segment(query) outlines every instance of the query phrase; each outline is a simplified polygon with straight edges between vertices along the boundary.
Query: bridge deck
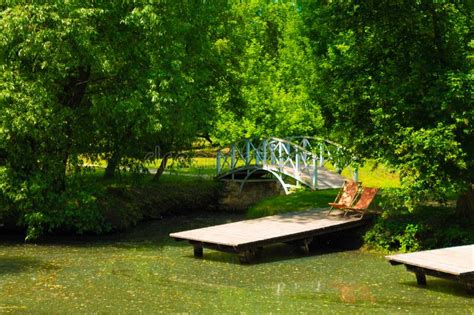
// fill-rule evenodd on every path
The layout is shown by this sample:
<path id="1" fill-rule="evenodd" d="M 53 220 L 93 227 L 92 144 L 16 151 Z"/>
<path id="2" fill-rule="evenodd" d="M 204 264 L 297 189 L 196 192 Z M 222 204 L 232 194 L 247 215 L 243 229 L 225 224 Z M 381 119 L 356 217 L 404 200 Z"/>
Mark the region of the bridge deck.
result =
<path id="1" fill-rule="evenodd" d="M 332 215 L 328 217 L 326 211 L 317 210 L 302 212 L 277 215 L 208 227 L 170 234 L 171 237 L 177 240 L 188 240 L 194 247 L 195 256 L 202 256 L 202 247 L 228 252 L 237 253 L 245 262 L 256 251 L 264 246 L 277 243 L 283 243 L 297 241 L 301 241 L 302 248 L 306 250 L 308 245 L 312 240 L 312 237 L 337 231 L 348 229 L 366 224 L 367 220 L 353 217 L 344 217 Z"/>
<path id="2" fill-rule="evenodd" d="M 259 171 L 254 172 L 250 178 L 245 180 L 250 182 L 253 179 L 262 177 L 262 175 L 269 174 L 265 171 L 272 171 L 292 177 L 306 185 L 311 186 L 313 174 L 313 170 L 307 169 L 296 174 L 293 168 L 285 166 L 280 168 L 280 167 L 273 165 L 268 165 L 264 166 L 245 166 L 229 171 L 218 176 L 217 178 L 221 180 L 229 180 L 239 182 L 247 178 L 248 172 L 258 168 Z M 322 189 L 341 188 L 346 178 L 339 174 L 324 167 L 317 167 L 317 178 L 316 189 Z"/>
<path id="3" fill-rule="evenodd" d="M 426 275 L 434 276 L 462 282 L 467 285 L 470 290 L 474 289 L 474 245 L 461 246 L 424 251 L 414 253 L 386 256 L 386 259 L 393 265 L 404 264 L 408 271 L 415 272 L 417 279 L 419 285 L 426 285 Z"/>

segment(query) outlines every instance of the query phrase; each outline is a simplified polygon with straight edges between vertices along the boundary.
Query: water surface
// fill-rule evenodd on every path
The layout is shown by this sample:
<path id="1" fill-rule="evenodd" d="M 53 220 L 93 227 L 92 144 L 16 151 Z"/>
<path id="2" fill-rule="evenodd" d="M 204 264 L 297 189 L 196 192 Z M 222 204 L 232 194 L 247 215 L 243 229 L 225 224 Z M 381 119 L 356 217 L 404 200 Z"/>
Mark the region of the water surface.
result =
<path id="1" fill-rule="evenodd" d="M 382 313 L 436 313 L 473 314 L 474 300 L 460 284 L 429 277 L 427 289 L 417 287 L 414 275 L 400 266 L 394 267 L 385 261 L 382 255 L 335 247 L 315 248 L 310 255 L 304 255 L 297 249 L 287 245 L 279 245 L 266 248 L 258 264 L 240 265 L 235 255 L 205 249 L 204 259 L 192 258 L 192 247 L 183 242 L 175 242 L 167 237 L 168 233 L 185 229 L 238 220 L 238 216 L 212 214 L 194 218 L 184 216 L 144 224 L 131 233 L 99 239 L 79 240 L 64 239 L 60 242 L 45 242 L 35 245 L 12 241 L 0 241 L 0 312 L 43 312 L 68 313 L 83 312 L 114 313 L 133 313 L 140 311 L 147 313 L 238 313 L 251 314 L 274 313 L 327 313 L 331 312 Z"/>

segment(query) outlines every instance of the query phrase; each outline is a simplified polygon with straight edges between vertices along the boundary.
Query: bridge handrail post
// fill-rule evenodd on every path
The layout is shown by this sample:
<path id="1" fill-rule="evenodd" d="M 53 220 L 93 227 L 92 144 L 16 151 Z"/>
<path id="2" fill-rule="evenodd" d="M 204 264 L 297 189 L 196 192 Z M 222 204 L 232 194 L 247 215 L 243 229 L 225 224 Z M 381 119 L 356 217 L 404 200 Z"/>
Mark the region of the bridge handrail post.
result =
<path id="1" fill-rule="evenodd" d="M 317 158 L 313 153 L 312 158 L 313 173 L 312 180 L 312 187 L 313 189 L 317 189 L 318 173 L 317 162 Z"/>
<path id="2" fill-rule="evenodd" d="M 319 165 L 320 167 L 324 166 L 324 145 L 322 142 L 320 145 Z"/>
<path id="3" fill-rule="evenodd" d="M 275 145 L 270 145 L 271 160 L 271 164 L 272 166 L 276 165 L 276 156 L 275 152 L 276 148 Z"/>
<path id="4" fill-rule="evenodd" d="M 250 140 L 246 140 L 246 149 L 245 160 L 246 166 L 249 166 L 250 162 Z"/>
<path id="5" fill-rule="evenodd" d="M 295 174 L 296 178 L 300 179 L 300 153 L 298 149 L 296 149 L 295 160 Z"/>
<path id="6" fill-rule="evenodd" d="M 281 172 L 283 168 L 283 164 L 282 149 L 283 151 L 282 147 L 284 145 L 280 142 L 278 144 L 279 150 L 279 154 L 278 161 L 279 165 L 279 169 Z"/>
<path id="7" fill-rule="evenodd" d="M 235 156 L 235 144 L 232 144 L 231 149 L 231 170 L 234 170 L 236 161 Z"/>
<path id="8" fill-rule="evenodd" d="M 357 166 L 356 166 L 353 171 L 353 180 L 356 182 L 360 181 L 359 180 L 359 170 Z"/>
<path id="9" fill-rule="evenodd" d="M 264 167 L 266 166 L 267 162 L 267 140 L 263 140 L 263 144 L 262 142 L 263 148 L 263 163 L 262 163 Z"/>

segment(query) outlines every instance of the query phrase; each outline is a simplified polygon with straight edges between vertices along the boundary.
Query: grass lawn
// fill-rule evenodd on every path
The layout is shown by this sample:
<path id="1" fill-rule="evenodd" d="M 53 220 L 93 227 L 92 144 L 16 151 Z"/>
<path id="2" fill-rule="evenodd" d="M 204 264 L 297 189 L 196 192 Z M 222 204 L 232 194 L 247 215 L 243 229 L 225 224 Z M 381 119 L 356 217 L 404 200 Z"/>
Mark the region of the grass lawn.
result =
<path id="1" fill-rule="evenodd" d="M 395 171 L 391 171 L 385 166 L 380 164 L 378 165 L 373 161 L 367 161 L 364 166 L 359 169 L 359 180 L 363 182 L 364 186 L 386 188 L 399 187 L 400 183 L 399 174 Z M 172 174 L 185 174 L 209 176 L 214 176 L 217 174 L 215 157 L 200 157 L 198 156 L 188 160 L 180 158 L 178 159 L 169 158 L 166 171 Z M 162 160 L 158 159 L 153 162 L 145 164 L 145 167 L 150 168 L 158 168 Z M 89 160 L 87 164 L 93 164 L 105 168 L 107 162 L 99 159 L 93 163 Z M 348 178 L 352 178 L 353 174 L 351 169 L 347 168 L 343 170 L 342 175 Z M 236 166 L 242 166 L 246 163 L 242 160 L 238 160 Z M 330 163 L 326 163 L 326 167 L 329 169 L 334 169 Z M 226 169 L 223 170 L 225 173 Z"/>
<path id="2" fill-rule="evenodd" d="M 398 172 L 393 170 L 387 169 L 389 168 L 382 164 L 377 164 L 373 161 L 369 160 L 359 169 L 359 181 L 362 182 L 363 186 L 369 187 L 388 188 L 393 188 L 400 187 L 400 180 Z M 342 175 L 348 178 L 353 178 L 353 170 L 350 168 L 346 168 L 342 171 Z M 326 167 L 331 170 L 334 169 L 328 162 Z"/>
<path id="3" fill-rule="evenodd" d="M 249 208 L 247 212 L 248 217 L 252 218 L 288 212 L 299 211 L 304 211 L 313 208 L 322 208 L 327 207 L 328 202 L 334 201 L 338 191 L 337 189 L 326 189 L 328 190 L 312 191 L 300 191 L 287 195 L 281 195 L 264 199 Z"/>

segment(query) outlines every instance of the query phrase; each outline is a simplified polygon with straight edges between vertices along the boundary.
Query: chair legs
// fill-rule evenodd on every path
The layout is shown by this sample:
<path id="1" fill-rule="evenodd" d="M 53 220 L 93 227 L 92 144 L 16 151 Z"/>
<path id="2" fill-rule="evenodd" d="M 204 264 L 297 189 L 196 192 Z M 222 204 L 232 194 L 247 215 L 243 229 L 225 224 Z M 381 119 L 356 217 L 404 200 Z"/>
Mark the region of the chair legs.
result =
<path id="1" fill-rule="evenodd" d="M 344 217 L 348 216 L 348 213 L 351 212 L 355 212 L 354 218 L 355 217 L 359 218 L 357 219 L 362 219 L 365 213 L 363 212 L 354 211 L 350 210 L 344 210 L 345 212 L 343 216 Z"/>
<path id="2" fill-rule="evenodd" d="M 329 216 L 334 209 L 335 208 L 331 207 L 330 208 L 327 214 Z"/>

